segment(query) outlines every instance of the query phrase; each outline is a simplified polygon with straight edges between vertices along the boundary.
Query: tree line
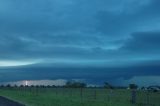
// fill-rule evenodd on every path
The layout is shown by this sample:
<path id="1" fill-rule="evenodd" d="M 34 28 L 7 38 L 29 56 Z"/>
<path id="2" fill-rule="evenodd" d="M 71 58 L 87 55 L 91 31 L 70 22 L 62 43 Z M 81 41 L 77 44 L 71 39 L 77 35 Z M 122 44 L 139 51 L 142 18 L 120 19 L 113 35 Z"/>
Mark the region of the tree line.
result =
<path id="1" fill-rule="evenodd" d="M 46 85 L 29 85 L 31 86 L 25 85 L 21 85 L 19 86 L 15 84 L 15 85 L 8 84 L 6 85 L 0 85 L 0 88 L 7 88 L 5 87 L 9 88 L 13 87 L 16 88 L 20 87 L 21 88 L 25 87 L 36 88 L 58 88 L 56 87 L 61 88 L 99 88 L 114 89 L 128 89 L 126 88 L 133 89 L 137 89 L 138 87 L 138 85 L 134 84 L 129 84 L 129 86 L 128 87 L 122 86 L 114 86 L 111 84 L 107 82 L 105 82 L 103 86 L 98 86 L 100 87 L 94 86 L 87 86 L 87 84 L 83 82 L 72 81 L 68 81 L 67 83 L 66 81 L 66 84 L 62 86 L 50 85 L 44 86 Z"/>

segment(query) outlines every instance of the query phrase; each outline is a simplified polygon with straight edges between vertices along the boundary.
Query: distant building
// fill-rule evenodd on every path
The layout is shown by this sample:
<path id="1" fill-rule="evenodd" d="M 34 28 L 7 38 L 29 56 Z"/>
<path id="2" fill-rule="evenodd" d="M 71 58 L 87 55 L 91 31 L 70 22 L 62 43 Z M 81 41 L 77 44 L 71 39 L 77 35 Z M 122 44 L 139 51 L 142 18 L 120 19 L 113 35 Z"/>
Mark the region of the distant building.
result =
<path id="1" fill-rule="evenodd" d="M 160 90 L 160 86 L 149 86 L 147 89 L 148 91 L 159 92 Z"/>

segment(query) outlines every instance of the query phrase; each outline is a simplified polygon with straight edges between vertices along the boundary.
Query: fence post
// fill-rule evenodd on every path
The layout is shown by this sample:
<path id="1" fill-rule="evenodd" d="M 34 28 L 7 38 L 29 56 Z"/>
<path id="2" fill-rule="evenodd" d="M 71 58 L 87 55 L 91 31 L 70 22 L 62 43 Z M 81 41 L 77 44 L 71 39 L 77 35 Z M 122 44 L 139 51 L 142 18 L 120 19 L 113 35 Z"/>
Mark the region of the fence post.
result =
<path id="1" fill-rule="evenodd" d="M 56 97 L 58 94 L 58 88 L 56 86 Z"/>
<path id="2" fill-rule="evenodd" d="M 97 98 L 97 92 L 95 87 L 94 96 L 95 101 Z"/>
<path id="3" fill-rule="evenodd" d="M 149 91 L 147 91 L 147 105 L 149 105 Z"/>
<path id="4" fill-rule="evenodd" d="M 65 88 L 62 88 L 62 93 L 64 94 L 62 94 L 64 97 L 66 90 L 65 92 Z"/>
<path id="5" fill-rule="evenodd" d="M 80 88 L 80 92 L 81 100 L 81 104 L 83 101 L 83 90 L 84 89 Z"/>
<path id="6" fill-rule="evenodd" d="M 72 89 L 74 88 L 69 88 L 70 92 L 70 96 L 71 98 L 73 94 L 72 91 L 73 93 Z"/>
<path id="7" fill-rule="evenodd" d="M 107 97 L 109 103 L 110 101 L 110 97 L 109 90 L 107 88 L 108 92 L 107 90 Z"/>
<path id="8" fill-rule="evenodd" d="M 136 90 L 134 89 L 132 90 L 131 91 L 131 103 L 134 104 L 136 103 Z"/>

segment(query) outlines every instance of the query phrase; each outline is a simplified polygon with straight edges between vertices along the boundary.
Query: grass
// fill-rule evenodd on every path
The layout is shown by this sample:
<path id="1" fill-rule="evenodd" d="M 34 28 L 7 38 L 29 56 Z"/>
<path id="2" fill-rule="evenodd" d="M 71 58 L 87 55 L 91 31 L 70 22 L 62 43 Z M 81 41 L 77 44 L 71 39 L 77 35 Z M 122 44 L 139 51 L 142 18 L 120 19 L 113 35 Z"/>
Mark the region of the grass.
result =
<path id="1" fill-rule="evenodd" d="M 28 106 L 160 106 L 160 94 L 159 92 L 153 93 L 155 92 L 150 92 L 148 93 L 144 91 L 137 91 L 136 104 L 132 105 L 130 101 L 131 99 L 131 91 L 129 90 L 113 90 L 113 91 L 105 89 L 93 88 L 95 89 L 86 88 L 82 89 L 78 88 L 1 88 L 0 91 L 0 95 L 3 96 L 7 97 L 25 104 Z"/>

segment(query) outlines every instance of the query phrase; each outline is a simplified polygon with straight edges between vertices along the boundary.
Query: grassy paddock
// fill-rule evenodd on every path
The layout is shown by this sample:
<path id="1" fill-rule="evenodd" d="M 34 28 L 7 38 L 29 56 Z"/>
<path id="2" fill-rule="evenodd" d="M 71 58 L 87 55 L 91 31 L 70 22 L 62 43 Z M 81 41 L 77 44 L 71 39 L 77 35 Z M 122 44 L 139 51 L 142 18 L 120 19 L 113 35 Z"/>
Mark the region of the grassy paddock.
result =
<path id="1" fill-rule="evenodd" d="M 136 104 L 132 104 L 131 101 L 131 91 L 129 90 L 122 90 L 118 89 L 114 90 L 110 90 L 99 88 L 82 88 L 84 89 L 78 88 L 31 88 L 27 87 L 29 88 L 1 88 L 0 91 L 0 95 L 3 96 L 7 97 L 25 104 L 28 106 L 160 106 L 160 94 L 159 92 L 153 93 L 155 92 L 137 91 L 136 100 Z"/>

